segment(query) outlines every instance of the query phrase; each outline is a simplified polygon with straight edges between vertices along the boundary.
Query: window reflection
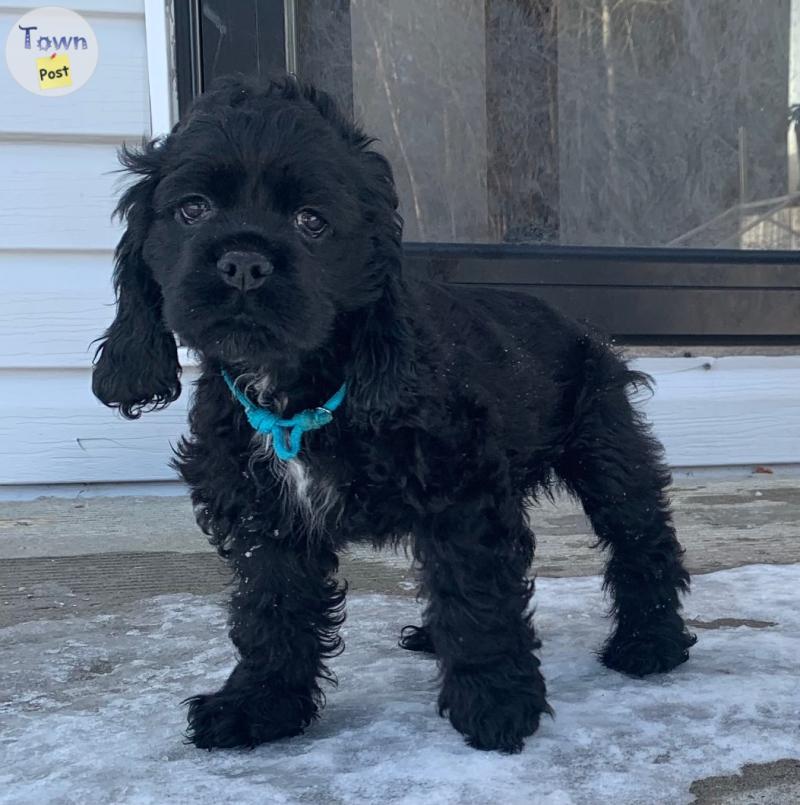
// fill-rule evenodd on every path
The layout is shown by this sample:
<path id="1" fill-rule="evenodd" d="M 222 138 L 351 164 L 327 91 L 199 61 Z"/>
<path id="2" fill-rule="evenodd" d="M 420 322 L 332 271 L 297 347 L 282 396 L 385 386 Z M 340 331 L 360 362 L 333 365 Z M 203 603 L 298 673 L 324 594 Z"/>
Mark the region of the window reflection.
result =
<path id="1" fill-rule="evenodd" d="M 408 239 L 429 242 L 493 242 L 605 246 L 657 246 L 795 250 L 800 243 L 800 0 L 354 0 L 348 2 L 297 2 L 299 73 L 336 93 L 370 133 L 375 134 L 394 165 Z"/>

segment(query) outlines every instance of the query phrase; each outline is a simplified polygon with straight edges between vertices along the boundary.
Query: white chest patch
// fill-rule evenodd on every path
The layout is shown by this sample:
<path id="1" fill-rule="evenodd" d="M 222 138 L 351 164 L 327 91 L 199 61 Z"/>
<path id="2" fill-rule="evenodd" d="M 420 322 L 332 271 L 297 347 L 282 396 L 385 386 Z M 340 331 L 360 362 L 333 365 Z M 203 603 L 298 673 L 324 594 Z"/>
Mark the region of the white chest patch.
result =
<path id="1" fill-rule="evenodd" d="M 307 465 L 300 457 L 284 461 L 275 457 L 271 445 L 271 437 L 262 437 L 262 443 L 270 442 L 262 447 L 269 452 L 272 472 L 281 485 L 281 495 L 285 503 L 302 521 L 311 532 L 317 533 L 323 530 L 330 514 L 338 502 L 338 495 L 332 485 L 313 477 Z"/>
<path id="2" fill-rule="evenodd" d="M 257 434 L 254 440 L 254 460 L 265 460 L 269 462 L 273 475 L 280 484 L 282 500 L 287 508 L 301 519 L 310 532 L 319 532 L 323 530 L 330 514 L 339 500 L 339 496 L 332 485 L 313 476 L 301 456 L 284 462 L 275 456 L 270 435 Z M 253 377 L 248 384 L 248 388 L 252 389 L 259 404 L 269 406 L 279 414 L 283 414 L 288 402 L 285 397 L 275 394 L 271 378 L 266 373 L 257 377 Z"/>
<path id="3" fill-rule="evenodd" d="M 298 457 L 287 462 L 280 462 L 284 467 L 283 471 L 284 479 L 284 483 L 291 488 L 291 492 L 298 506 L 311 509 L 312 505 L 312 486 L 310 476 L 307 467 Z"/>

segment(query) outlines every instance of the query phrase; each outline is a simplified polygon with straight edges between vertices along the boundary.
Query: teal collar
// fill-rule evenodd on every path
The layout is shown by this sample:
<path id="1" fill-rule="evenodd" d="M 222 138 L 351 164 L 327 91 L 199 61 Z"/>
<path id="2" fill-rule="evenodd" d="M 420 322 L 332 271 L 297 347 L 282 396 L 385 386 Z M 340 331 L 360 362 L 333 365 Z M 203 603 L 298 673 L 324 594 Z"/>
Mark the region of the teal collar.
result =
<path id="1" fill-rule="evenodd" d="M 308 431 L 320 428 L 332 421 L 334 412 L 343 402 L 346 392 L 345 382 L 332 397 L 320 407 L 303 411 L 288 419 L 282 419 L 272 412 L 256 405 L 236 386 L 227 371 L 223 370 L 222 375 L 233 395 L 243 407 L 248 421 L 256 432 L 272 436 L 273 450 L 278 458 L 285 461 L 297 457 L 301 447 L 302 436 Z"/>

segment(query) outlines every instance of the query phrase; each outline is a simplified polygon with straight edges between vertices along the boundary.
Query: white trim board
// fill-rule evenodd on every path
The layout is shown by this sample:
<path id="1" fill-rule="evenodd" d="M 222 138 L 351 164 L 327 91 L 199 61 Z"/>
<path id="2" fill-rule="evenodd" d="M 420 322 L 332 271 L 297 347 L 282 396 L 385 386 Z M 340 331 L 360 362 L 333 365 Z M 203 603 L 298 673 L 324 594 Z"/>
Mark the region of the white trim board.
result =
<path id="1" fill-rule="evenodd" d="M 158 137 L 170 133 L 174 119 L 172 81 L 170 65 L 172 49 L 168 4 L 167 0 L 144 0 L 144 6 L 147 52 L 147 66 L 150 106 L 151 136 Z"/>
<path id="2" fill-rule="evenodd" d="M 112 497 L 181 497 L 188 494 L 188 489 L 181 480 L 167 482 L 107 483 L 78 484 L 74 483 L 44 484 L 0 485 L 0 502 L 35 500 L 44 497 L 51 497 L 74 500 L 85 498 Z"/>
<path id="3" fill-rule="evenodd" d="M 180 480 L 128 483 L 52 484 L 0 485 L 0 502 L 35 500 L 44 497 L 52 497 L 75 500 L 100 497 L 182 497 L 189 494 L 188 487 Z M 702 484 L 723 481 L 744 481 L 754 477 L 754 466 L 672 468 L 672 473 L 675 483 L 682 486 L 692 483 Z M 787 465 L 771 465 L 771 473 L 760 477 L 779 479 L 800 479 L 800 464 Z"/>

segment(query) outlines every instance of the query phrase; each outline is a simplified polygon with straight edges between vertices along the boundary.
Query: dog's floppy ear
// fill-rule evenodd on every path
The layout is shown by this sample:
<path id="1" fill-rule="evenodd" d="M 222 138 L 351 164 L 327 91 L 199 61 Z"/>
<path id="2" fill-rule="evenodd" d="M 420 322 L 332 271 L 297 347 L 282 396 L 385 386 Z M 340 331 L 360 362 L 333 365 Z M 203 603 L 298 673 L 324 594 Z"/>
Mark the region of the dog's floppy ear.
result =
<path id="1" fill-rule="evenodd" d="M 142 178 L 123 193 L 115 213 L 126 221 L 127 226 L 116 250 L 113 280 L 116 292 L 116 317 L 101 339 L 95 358 L 92 386 L 94 395 L 106 405 L 118 408 L 123 416 L 130 419 L 138 418 L 144 411 L 162 408 L 177 399 L 180 393 L 180 371 L 175 340 L 163 323 L 161 291 L 144 261 L 142 251 L 151 220 L 152 197 L 159 177 L 159 167 L 162 155 L 159 143 L 151 142 L 140 151 L 122 150 L 120 156 L 121 164 Z"/>
<path id="2" fill-rule="evenodd" d="M 389 415 L 413 405 L 417 395 L 417 346 L 408 309 L 408 292 L 402 278 L 402 220 L 397 212 L 398 203 L 390 165 L 384 157 L 374 151 L 364 150 L 361 155 L 363 167 L 368 180 L 362 193 L 362 202 L 367 212 L 367 223 L 374 231 L 372 256 L 365 273 L 364 284 L 372 287 L 373 301 L 356 312 L 352 326 L 352 360 L 348 382 L 348 408 L 354 417 L 363 412 L 370 421 L 374 416 Z"/>

